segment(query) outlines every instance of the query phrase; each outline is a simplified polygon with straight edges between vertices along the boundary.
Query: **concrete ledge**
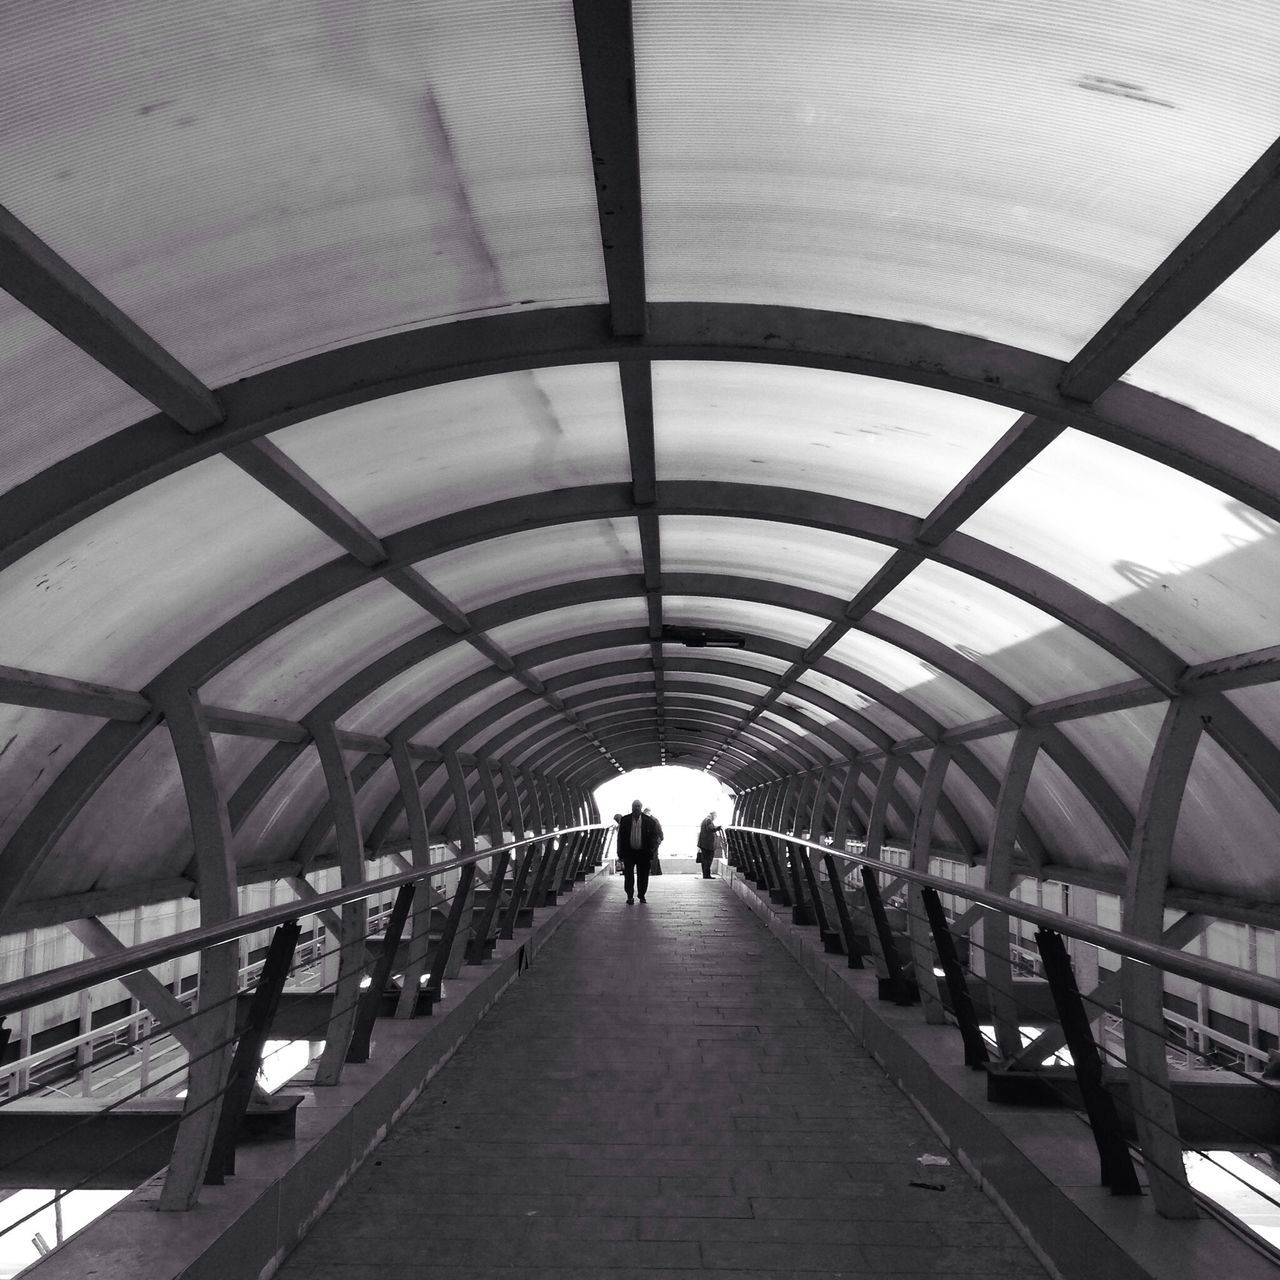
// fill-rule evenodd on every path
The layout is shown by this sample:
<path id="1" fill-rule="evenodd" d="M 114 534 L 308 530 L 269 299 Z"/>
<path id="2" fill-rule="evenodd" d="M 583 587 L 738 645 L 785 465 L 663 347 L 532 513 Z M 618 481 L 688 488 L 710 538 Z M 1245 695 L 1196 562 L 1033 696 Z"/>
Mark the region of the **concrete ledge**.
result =
<path id="1" fill-rule="evenodd" d="M 809 975 L 857 1038 L 913 1103 L 958 1161 L 980 1184 L 1051 1273 L 1062 1280 L 1201 1280 L 1208 1275 L 1230 1276 L 1234 1280 L 1275 1280 L 1274 1264 L 1219 1220 L 1208 1215 L 1193 1221 L 1169 1221 L 1156 1215 L 1150 1199 L 1114 1197 L 1098 1182 L 1098 1157 L 1089 1129 L 1072 1113 L 1058 1108 L 1016 1107 L 987 1102 L 985 1073 L 965 1068 L 959 1032 L 953 1027 L 926 1024 L 919 1006 L 903 1007 L 878 1001 L 874 970 L 849 970 L 846 957 L 825 954 L 815 928 L 793 925 L 789 908 L 775 906 L 734 869 L 720 864 L 716 870 Z"/>
<path id="2" fill-rule="evenodd" d="M 289 1085 L 290 1093 L 303 1092 L 295 1140 L 246 1144 L 237 1152 L 236 1173 L 222 1186 L 204 1187 L 199 1204 L 186 1213 L 160 1213 L 157 1208 L 162 1172 L 104 1216 L 22 1274 L 35 1280 L 237 1280 L 270 1277 L 363 1161 L 560 925 L 610 879 L 607 869 L 599 869 L 559 898 L 557 906 L 538 910 L 533 929 L 517 931 L 515 939 L 499 943 L 492 958 L 482 966 L 466 966 L 457 979 L 445 983 L 446 1000 L 429 1016 L 405 1021 L 379 1019 L 375 1025 L 370 1062 L 346 1066 L 342 1084 L 329 1088 Z"/>

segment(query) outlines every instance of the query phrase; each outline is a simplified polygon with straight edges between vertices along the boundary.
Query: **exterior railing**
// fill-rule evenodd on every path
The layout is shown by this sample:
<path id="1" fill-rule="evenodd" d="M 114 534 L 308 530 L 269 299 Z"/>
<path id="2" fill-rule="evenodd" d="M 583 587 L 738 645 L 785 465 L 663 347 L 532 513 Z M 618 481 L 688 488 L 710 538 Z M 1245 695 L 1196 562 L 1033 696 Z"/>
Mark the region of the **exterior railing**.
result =
<path id="1" fill-rule="evenodd" d="M 612 827 L 606 824 L 585 824 L 537 834 L 148 942 L 0 986 L 0 1051 L 7 1040 L 4 1018 L 111 980 L 150 981 L 142 990 L 152 1008 L 8 1065 L 0 1074 L 8 1095 L 0 1099 L 0 1187 L 59 1186 L 49 1202 L 0 1230 L 0 1236 L 16 1230 L 68 1193 L 87 1187 L 132 1188 L 166 1166 L 165 1189 L 177 1177 L 196 1186 L 168 1208 L 189 1208 L 202 1184 L 219 1183 L 234 1170 L 236 1144 L 245 1136 L 292 1134 L 298 1096 L 270 1096 L 255 1084 L 265 1059 L 305 1042 L 307 1061 L 316 1061 L 311 1087 L 339 1084 L 345 1064 L 369 1060 L 375 1019 L 429 1014 L 465 964 L 483 964 L 496 944 L 532 923 L 534 910 L 553 903 L 603 862 Z M 274 930 L 266 956 L 240 969 L 241 978 L 232 997 L 207 1003 L 185 991 L 181 999 L 149 974 L 153 967 L 196 952 L 204 956 L 265 930 Z M 110 1046 L 115 1083 L 95 1097 L 55 1097 L 49 1081 L 30 1079 L 31 1068 L 57 1057 L 89 1058 L 96 1042 L 123 1034 L 129 1044 Z M 334 938 L 332 946 L 294 961 L 302 920 L 314 916 Z M 397 896 L 377 935 L 358 925 L 366 903 L 393 890 Z M 337 956 L 337 974 L 329 982 L 315 981 L 319 962 Z M 294 991 L 289 984 L 304 969 L 309 981 Z M 156 1053 L 157 1070 L 146 1069 Z"/>
<path id="2" fill-rule="evenodd" d="M 1164 974 L 1173 974 L 1239 997 L 1280 1009 L 1280 981 L 959 881 L 767 827 L 737 825 L 726 828 L 730 864 L 800 924 L 816 926 L 827 951 L 847 955 L 849 967 L 875 966 L 879 999 L 921 1007 L 927 1021 L 956 1025 L 966 1066 L 987 1072 L 989 1101 L 1066 1106 L 1087 1120 L 1099 1155 L 1100 1181 L 1116 1195 L 1150 1195 L 1159 1214 L 1174 1218 L 1221 1211 L 1222 1200 L 1201 1194 L 1189 1172 L 1203 1166 L 1239 1185 L 1241 1203 L 1256 1197 L 1262 1217 L 1280 1206 L 1280 1083 L 1248 1065 L 1268 1056 L 1253 1047 L 1243 1066 L 1217 1060 L 1192 1045 L 1183 1018 L 1164 1007 Z M 1082 990 L 1063 939 L 1119 957 L 1119 967 L 1090 990 Z M 1009 921 L 1033 923 L 1039 978 L 1018 977 Z M 1248 1227 L 1248 1212 L 1235 1205 L 1230 1224 L 1276 1260 L 1280 1252 Z M 881 892 L 886 879 L 906 902 L 895 906 Z M 967 908 L 953 918 L 943 908 L 944 895 Z"/>

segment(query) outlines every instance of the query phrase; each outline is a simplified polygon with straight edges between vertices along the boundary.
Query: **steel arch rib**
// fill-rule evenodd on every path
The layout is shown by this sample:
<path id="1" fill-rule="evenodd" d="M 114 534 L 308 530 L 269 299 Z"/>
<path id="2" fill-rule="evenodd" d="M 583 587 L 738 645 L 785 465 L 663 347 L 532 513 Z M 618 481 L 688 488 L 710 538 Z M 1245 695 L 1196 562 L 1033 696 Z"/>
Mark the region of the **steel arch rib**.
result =
<path id="1" fill-rule="evenodd" d="M 1064 397 L 1057 388 L 1068 366 L 1060 360 L 988 340 L 902 321 L 793 307 L 709 302 L 650 302 L 645 336 L 618 338 L 612 334 L 608 306 L 595 305 L 462 320 L 357 343 L 270 370 L 215 389 L 226 416 L 220 424 L 194 437 L 164 415 L 154 415 L 52 466 L 10 492 L 0 519 L 0 567 L 96 510 L 164 476 L 240 443 L 335 410 L 413 389 L 499 373 L 579 363 L 642 360 L 719 360 L 770 363 L 844 371 L 927 386 L 997 404 L 1077 428 L 1189 474 L 1275 519 L 1280 519 L 1280 454 L 1245 433 L 1122 381 L 1090 405 Z"/>

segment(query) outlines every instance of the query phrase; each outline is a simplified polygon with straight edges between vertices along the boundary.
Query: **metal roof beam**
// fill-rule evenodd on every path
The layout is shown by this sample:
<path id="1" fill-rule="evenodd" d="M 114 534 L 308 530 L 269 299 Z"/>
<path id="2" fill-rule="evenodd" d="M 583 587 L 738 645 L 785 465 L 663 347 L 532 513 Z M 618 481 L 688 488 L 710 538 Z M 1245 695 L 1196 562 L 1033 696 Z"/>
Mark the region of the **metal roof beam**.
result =
<path id="1" fill-rule="evenodd" d="M 1274 142 L 1069 363 L 1058 383 L 1063 396 L 1091 402 L 1103 394 L 1280 230 L 1280 140 Z"/>
<path id="2" fill-rule="evenodd" d="M 225 415 L 218 396 L 8 210 L 0 206 L 0 287 L 160 410 L 187 433 L 200 433 L 221 423 Z"/>

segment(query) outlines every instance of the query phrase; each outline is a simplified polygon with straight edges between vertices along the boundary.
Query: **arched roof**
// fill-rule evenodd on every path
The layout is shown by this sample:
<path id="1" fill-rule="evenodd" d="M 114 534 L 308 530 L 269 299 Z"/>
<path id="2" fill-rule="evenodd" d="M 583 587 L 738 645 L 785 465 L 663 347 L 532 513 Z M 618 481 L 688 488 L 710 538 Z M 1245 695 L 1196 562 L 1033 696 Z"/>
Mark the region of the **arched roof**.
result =
<path id="1" fill-rule="evenodd" d="M 333 832 L 313 729 L 336 722 L 352 759 L 366 846 L 375 851 L 405 830 L 389 742 L 411 744 L 430 821 L 449 818 L 440 752 L 459 751 L 589 788 L 617 770 L 679 759 L 744 788 L 820 768 L 855 768 L 854 819 L 865 820 L 885 757 L 899 758 L 889 826 L 906 830 L 933 751 L 951 752 L 935 840 L 951 857 L 983 858 L 1016 730 L 1043 731 L 1017 837 L 1026 870 L 1120 891 L 1151 758 L 1170 699 L 1196 698 L 1203 729 L 1188 776 L 1169 874 L 1170 900 L 1251 918 L 1280 904 L 1280 429 L 1274 424 L 1279 306 L 1280 29 L 1266 3 L 816 3 L 518 0 L 163 4 L 126 0 L 91 15 L 71 1 L 0 13 L 0 484 L 0 923 L 158 898 L 197 880 L 182 779 L 162 711 L 173 690 L 195 689 L 209 710 L 242 880 L 299 872 L 330 857 Z M 742 647 L 688 647 L 704 631 Z"/>

